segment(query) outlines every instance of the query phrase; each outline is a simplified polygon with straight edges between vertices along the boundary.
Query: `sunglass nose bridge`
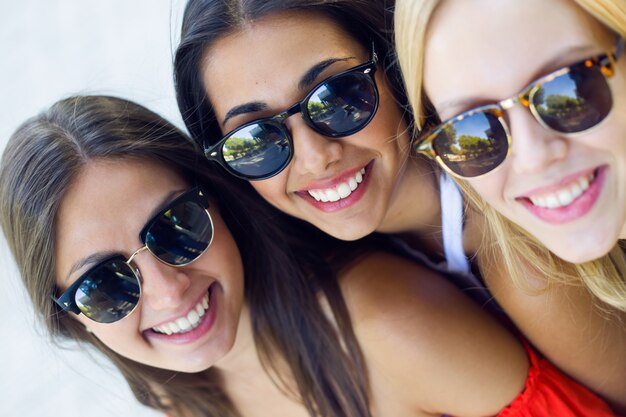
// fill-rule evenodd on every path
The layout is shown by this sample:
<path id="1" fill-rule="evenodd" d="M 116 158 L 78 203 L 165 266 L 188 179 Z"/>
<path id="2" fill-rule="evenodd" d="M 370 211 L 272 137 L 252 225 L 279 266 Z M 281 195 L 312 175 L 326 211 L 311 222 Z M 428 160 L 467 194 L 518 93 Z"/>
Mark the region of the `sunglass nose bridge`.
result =
<path id="1" fill-rule="evenodd" d="M 516 104 L 520 101 L 520 99 L 516 97 L 512 97 L 514 98 L 509 98 L 502 101 L 497 104 L 504 110 L 508 110 L 510 109 Z M 522 103 L 522 104 L 526 105 L 523 103 Z"/>
<path id="2" fill-rule="evenodd" d="M 135 251 L 128 259 L 126 262 L 126 264 L 130 265 L 134 258 L 140 253 L 148 249 L 147 245 L 144 245 L 144 246 Z"/>
<path id="3" fill-rule="evenodd" d="M 283 112 L 280 113 L 273 117 L 274 120 L 280 123 L 282 123 L 288 118 L 295 114 L 300 113 L 301 113 L 301 105 L 300 103 L 296 103 L 288 109 Z"/>

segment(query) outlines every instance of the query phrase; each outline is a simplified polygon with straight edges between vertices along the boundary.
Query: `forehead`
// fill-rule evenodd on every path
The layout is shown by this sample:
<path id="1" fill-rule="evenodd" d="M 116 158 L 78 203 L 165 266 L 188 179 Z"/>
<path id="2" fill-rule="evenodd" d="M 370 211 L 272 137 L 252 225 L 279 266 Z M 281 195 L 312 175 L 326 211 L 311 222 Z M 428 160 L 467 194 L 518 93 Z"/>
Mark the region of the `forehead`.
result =
<path id="1" fill-rule="evenodd" d="M 228 108 L 243 102 L 276 96 L 277 92 L 284 89 L 292 89 L 297 82 L 297 78 L 313 65 L 330 57 L 339 57 L 354 56 L 359 58 L 366 53 L 356 40 L 330 18 L 321 13 L 303 12 L 285 12 L 271 15 L 247 24 L 242 28 L 217 40 L 205 52 L 201 67 L 201 76 L 207 91 L 215 107 Z"/>
<path id="2" fill-rule="evenodd" d="M 172 170 L 153 161 L 141 161 L 133 159 L 89 161 L 72 183 L 63 198 L 56 216 L 55 239 L 56 276 L 63 279 L 75 261 L 100 251 L 132 251 L 139 242 L 139 232 L 155 208 L 162 203 L 162 198 L 173 190 L 184 189 L 186 184 L 182 177 Z"/>
<path id="3" fill-rule="evenodd" d="M 424 61 L 425 65 L 424 79 L 426 92 L 438 108 L 443 102 L 461 97 L 474 97 L 494 100 L 509 97 L 538 76 L 592 54 L 601 52 L 610 45 L 610 36 L 603 26 L 570 0 L 471 0 L 443 0 L 429 23 Z"/>

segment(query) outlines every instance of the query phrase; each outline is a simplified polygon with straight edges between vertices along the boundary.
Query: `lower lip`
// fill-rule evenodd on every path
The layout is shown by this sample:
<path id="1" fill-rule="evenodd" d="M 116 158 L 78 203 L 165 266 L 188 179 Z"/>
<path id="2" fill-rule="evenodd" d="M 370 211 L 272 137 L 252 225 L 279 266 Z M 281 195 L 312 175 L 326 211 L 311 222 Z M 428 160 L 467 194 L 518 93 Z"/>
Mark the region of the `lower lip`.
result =
<path id="1" fill-rule="evenodd" d="M 185 333 L 174 334 L 170 335 L 159 333 L 149 329 L 144 332 L 147 337 L 161 341 L 181 345 L 193 343 L 202 337 L 210 331 L 216 319 L 217 307 L 217 292 L 215 289 L 216 283 L 213 283 L 209 288 L 210 293 L 209 298 L 209 306 L 197 327 L 190 331 Z"/>
<path id="2" fill-rule="evenodd" d="M 322 211 L 329 213 L 336 212 L 347 208 L 353 205 L 361 199 L 365 193 L 369 183 L 370 175 L 373 169 L 374 160 L 365 166 L 365 173 L 363 176 L 362 182 L 358 184 L 358 187 L 347 197 L 334 202 L 326 202 L 318 201 L 307 192 L 300 194 L 299 195 L 316 208 Z"/>
<path id="3" fill-rule="evenodd" d="M 542 220 L 552 224 L 563 224 L 574 221 L 584 216 L 593 208 L 601 193 L 606 174 L 607 167 L 602 167 L 598 169 L 594 179 L 587 190 L 568 205 L 563 207 L 553 209 L 536 206 L 527 198 L 519 200 L 530 212 Z"/>

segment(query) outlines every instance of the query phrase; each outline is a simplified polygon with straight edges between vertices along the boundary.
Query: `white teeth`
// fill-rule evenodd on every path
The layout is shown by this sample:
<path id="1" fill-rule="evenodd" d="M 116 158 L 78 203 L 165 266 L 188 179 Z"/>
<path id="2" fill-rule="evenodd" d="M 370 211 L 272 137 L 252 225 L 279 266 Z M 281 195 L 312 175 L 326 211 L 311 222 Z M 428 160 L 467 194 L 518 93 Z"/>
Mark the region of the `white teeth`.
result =
<path id="1" fill-rule="evenodd" d="M 583 191 L 587 189 L 589 185 L 589 183 L 593 180 L 593 176 L 591 176 L 591 178 L 584 177 L 578 180 L 580 185 L 583 189 Z"/>
<path id="2" fill-rule="evenodd" d="M 321 199 L 320 194 L 315 191 L 311 190 L 310 189 L 309 194 L 313 197 L 318 201 L 322 200 Z"/>
<path id="3" fill-rule="evenodd" d="M 341 198 L 339 194 L 336 190 L 330 189 L 329 188 L 326 192 L 326 195 L 329 201 L 332 202 L 338 201 Z"/>
<path id="4" fill-rule="evenodd" d="M 200 320 L 200 316 L 196 311 L 195 309 L 189 312 L 187 316 L 187 320 L 188 320 L 191 326 L 193 326 L 197 325 Z"/>
<path id="5" fill-rule="evenodd" d="M 152 328 L 153 331 L 169 335 L 177 333 L 184 333 L 193 329 L 198 326 L 207 309 L 209 308 L 209 293 L 207 293 L 197 305 L 184 317 L 180 317 L 173 321 Z"/>
<path id="6" fill-rule="evenodd" d="M 573 194 L 574 198 L 578 197 L 579 196 L 584 192 L 583 187 L 580 186 L 579 183 L 574 183 L 571 188 L 572 196 Z"/>
<path id="7" fill-rule="evenodd" d="M 550 208 L 554 208 L 559 207 L 559 202 L 557 197 L 555 196 L 550 196 L 546 198 L 547 207 Z"/>
<path id="8" fill-rule="evenodd" d="M 350 188 L 349 184 L 343 183 L 337 187 L 337 191 L 340 197 L 341 198 L 345 198 L 350 195 L 352 190 Z"/>
<path id="9" fill-rule="evenodd" d="M 534 205 L 551 209 L 563 207 L 570 204 L 587 190 L 594 177 L 593 173 L 591 175 L 580 178 L 574 181 L 564 188 L 552 193 L 539 196 L 528 197 Z"/>
<path id="10" fill-rule="evenodd" d="M 573 192 L 567 191 L 559 191 L 558 196 L 558 200 L 561 206 L 565 206 L 570 204 L 575 198 Z"/>
<path id="11" fill-rule="evenodd" d="M 348 197 L 353 191 L 357 189 L 359 185 L 363 180 L 363 176 L 365 173 L 365 168 L 360 169 L 362 170 L 356 172 L 354 176 L 350 178 L 345 182 L 339 184 L 333 188 L 326 189 L 308 190 L 309 195 L 317 201 L 328 202 L 335 202 L 341 199 Z"/>
<path id="12" fill-rule="evenodd" d="M 181 330 L 187 330 L 191 328 L 191 324 L 187 319 L 186 317 L 183 317 L 176 320 L 176 323 Z"/>

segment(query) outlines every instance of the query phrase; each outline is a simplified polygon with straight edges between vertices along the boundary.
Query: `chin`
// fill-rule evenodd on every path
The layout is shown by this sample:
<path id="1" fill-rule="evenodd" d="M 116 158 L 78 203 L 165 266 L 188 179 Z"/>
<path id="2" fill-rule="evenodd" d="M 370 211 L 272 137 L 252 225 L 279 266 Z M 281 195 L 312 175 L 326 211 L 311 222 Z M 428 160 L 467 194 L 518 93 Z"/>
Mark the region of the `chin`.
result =
<path id="1" fill-rule="evenodd" d="M 362 238 L 370 234 L 375 231 L 375 228 L 357 228 L 341 229 L 330 227 L 318 228 L 330 236 L 343 241 L 354 241 Z"/>
<path id="2" fill-rule="evenodd" d="M 589 241 L 587 245 L 579 246 L 571 245 L 566 247 L 560 246 L 553 248 L 549 248 L 554 254 L 563 260 L 575 264 L 580 264 L 596 260 L 605 256 L 614 248 L 617 243 L 617 239 L 611 240 L 604 238 L 600 240 Z"/>

